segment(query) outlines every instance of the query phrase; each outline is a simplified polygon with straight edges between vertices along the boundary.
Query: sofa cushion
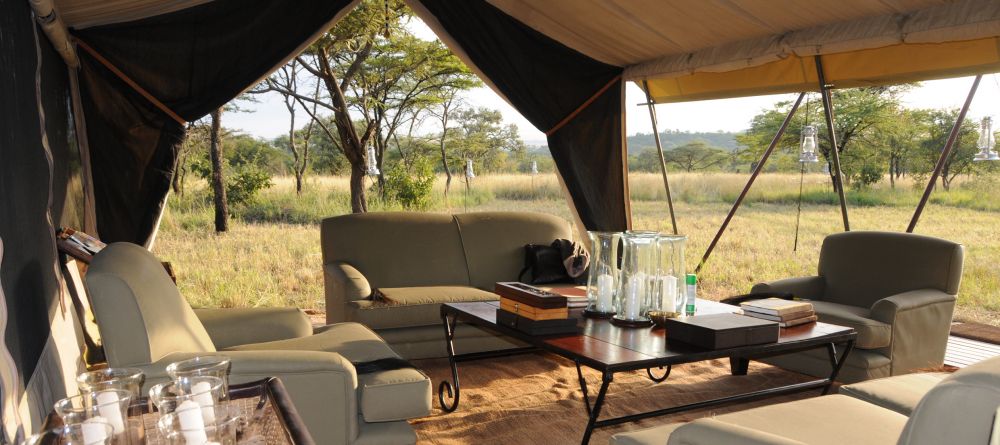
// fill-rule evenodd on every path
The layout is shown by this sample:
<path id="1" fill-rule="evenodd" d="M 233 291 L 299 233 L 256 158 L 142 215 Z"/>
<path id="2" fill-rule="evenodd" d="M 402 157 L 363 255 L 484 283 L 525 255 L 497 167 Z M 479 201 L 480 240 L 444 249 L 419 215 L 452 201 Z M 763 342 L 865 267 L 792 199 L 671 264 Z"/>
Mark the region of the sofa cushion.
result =
<path id="1" fill-rule="evenodd" d="M 930 390 L 913 411 L 905 428 L 898 441 L 898 445 L 963 444 L 976 444 L 995 443 L 998 411 L 1000 404 L 1000 357 L 994 357 L 956 371 Z"/>
<path id="2" fill-rule="evenodd" d="M 909 416 L 923 396 L 950 374 L 946 373 L 914 373 L 873 380 L 838 387 L 838 393 L 845 395 L 892 410 L 904 415 Z"/>
<path id="3" fill-rule="evenodd" d="M 572 232 L 569 223 L 563 219 L 552 215 L 524 212 L 476 212 L 454 215 L 468 265 L 469 279 L 472 286 L 491 291 L 497 281 L 517 281 L 519 272 L 524 266 L 524 245 L 529 244 L 549 245 L 556 239 L 572 239 Z"/>
<path id="4" fill-rule="evenodd" d="M 620 433 L 613 435 L 609 441 L 609 445 L 661 445 L 665 444 L 667 439 L 674 430 L 684 425 L 684 423 L 675 423 L 664 425 Z"/>
<path id="5" fill-rule="evenodd" d="M 350 302 L 348 306 L 352 320 L 364 324 L 373 329 L 383 329 L 435 325 L 441 325 L 440 307 L 441 303 L 487 301 L 497 301 L 499 297 L 495 294 L 467 286 L 427 286 L 423 287 L 384 288 L 377 289 L 383 297 L 378 300 L 363 300 Z"/>
<path id="6" fill-rule="evenodd" d="M 384 422 L 424 416 L 430 414 L 431 394 L 431 383 L 427 376 L 412 367 L 393 370 L 379 371 L 358 375 L 358 394 L 360 409 L 366 422 Z M 314 335 L 300 338 L 238 346 L 226 349 L 232 351 L 257 350 L 299 350 L 336 352 L 353 363 L 368 362 L 385 358 L 399 357 L 380 337 L 367 327 L 357 323 L 339 323 L 318 328 Z"/>
<path id="7" fill-rule="evenodd" d="M 769 435 L 813 445 L 870 444 L 894 444 L 902 431 L 908 419 L 903 415 L 850 397 L 839 395 L 831 395 L 760 407 L 717 416 L 709 419 L 701 419 L 676 429 L 667 441 L 668 445 L 714 443 L 698 439 L 706 435 L 704 430 L 712 428 L 711 422 L 720 422 L 765 433 L 757 436 Z M 691 426 L 698 423 L 698 427 Z"/>
<path id="8" fill-rule="evenodd" d="M 389 212 L 373 212 L 369 213 L 344 215 L 325 219 L 321 225 L 321 246 L 324 264 L 339 262 L 348 263 L 362 273 L 372 288 L 388 287 L 444 285 L 469 285 L 469 277 L 465 255 L 455 222 L 452 215 L 429 213 Z"/>
<path id="9" fill-rule="evenodd" d="M 358 375 L 359 383 L 358 396 L 360 408 L 365 422 L 384 422 L 410 419 L 429 415 L 431 411 L 431 388 L 432 384 L 429 378 L 417 369 L 411 368 L 388 370 Z"/>
<path id="10" fill-rule="evenodd" d="M 854 328 L 858 333 L 855 347 L 862 349 L 875 349 L 889 347 L 891 343 L 892 325 L 869 318 L 871 314 L 870 309 L 823 301 L 812 301 L 819 320 L 823 322 Z"/>

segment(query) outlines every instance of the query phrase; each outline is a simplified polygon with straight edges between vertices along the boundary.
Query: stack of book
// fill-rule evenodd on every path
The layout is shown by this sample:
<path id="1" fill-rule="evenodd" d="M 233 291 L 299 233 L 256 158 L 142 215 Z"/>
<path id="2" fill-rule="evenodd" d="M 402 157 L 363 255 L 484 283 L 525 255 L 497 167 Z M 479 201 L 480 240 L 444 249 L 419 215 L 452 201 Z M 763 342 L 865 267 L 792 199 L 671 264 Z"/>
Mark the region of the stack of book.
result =
<path id="1" fill-rule="evenodd" d="M 500 296 L 500 307 L 497 311 L 497 320 L 498 324 L 510 327 L 532 335 L 542 335 L 574 332 L 577 328 L 577 318 L 570 318 L 567 297 L 540 289 L 523 283 L 513 282 L 497 282 L 495 288 L 495 293 Z"/>
<path id="2" fill-rule="evenodd" d="M 741 308 L 745 315 L 757 318 L 778 322 L 780 327 L 791 327 L 808 323 L 815 322 L 817 318 L 812 304 L 805 301 L 786 300 L 777 298 L 766 299 L 749 301 L 741 303 Z"/>

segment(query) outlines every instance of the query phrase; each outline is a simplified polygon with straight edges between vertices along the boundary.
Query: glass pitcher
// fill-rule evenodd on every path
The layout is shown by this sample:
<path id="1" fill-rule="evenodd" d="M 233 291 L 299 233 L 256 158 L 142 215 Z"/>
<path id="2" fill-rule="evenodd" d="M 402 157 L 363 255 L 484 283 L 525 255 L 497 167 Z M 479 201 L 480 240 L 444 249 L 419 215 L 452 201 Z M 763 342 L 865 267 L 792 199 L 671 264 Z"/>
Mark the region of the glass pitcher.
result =
<path id="1" fill-rule="evenodd" d="M 684 305 L 684 280 L 686 272 L 685 265 L 685 245 L 688 237 L 683 235 L 661 234 L 657 238 L 657 253 L 658 257 L 656 277 L 654 281 L 654 294 L 651 310 L 658 310 L 666 312 L 683 313 Z"/>
<path id="2" fill-rule="evenodd" d="M 618 232 L 611 232 L 589 231 L 591 262 L 587 290 L 588 305 L 583 314 L 596 318 L 607 318 L 614 314 L 614 298 L 617 292 L 619 272 L 617 261 L 618 257 L 617 253 L 622 234 Z"/>
<path id="3" fill-rule="evenodd" d="M 636 326 L 648 325 L 651 321 L 647 313 L 652 303 L 654 292 L 654 284 L 658 271 L 658 249 L 657 242 L 659 233 L 648 231 L 628 231 L 622 236 L 624 249 L 617 295 L 615 297 L 615 314 L 612 319 L 617 325 Z"/>

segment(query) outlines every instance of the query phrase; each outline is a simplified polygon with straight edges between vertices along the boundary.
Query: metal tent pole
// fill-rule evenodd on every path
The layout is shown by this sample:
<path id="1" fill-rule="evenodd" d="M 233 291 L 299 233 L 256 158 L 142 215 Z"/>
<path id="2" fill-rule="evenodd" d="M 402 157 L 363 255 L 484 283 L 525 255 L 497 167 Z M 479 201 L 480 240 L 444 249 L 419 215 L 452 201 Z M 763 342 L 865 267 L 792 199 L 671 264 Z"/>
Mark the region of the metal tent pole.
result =
<path id="1" fill-rule="evenodd" d="M 833 160 L 834 172 L 834 185 L 838 194 L 841 210 L 844 228 L 845 231 L 850 231 L 850 227 L 845 195 L 842 178 L 839 152 L 834 123 L 834 119 L 829 86 L 826 82 L 822 62 L 821 56 L 817 55 L 815 61 L 824 111 L 831 145 L 831 152 Z"/>
<path id="2" fill-rule="evenodd" d="M 662 176 L 673 232 L 675 235 L 679 234 L 678 230 L 672 201 L 672 197 L 669 185 L 664 154 L 657 126 L 657 120 L 655 112 L 655 104 L 649 91 L 648 83 L 644 80 L 643 85 L 646 95 L 647 101 L 646 105 L 648 106 L 653 133 L 657 151 L 659 158 Z"/>
<path id="3" fill-rule="evenodd" d="M 768 159 L 784 134 L 806 93 L 802 92 L 798 97 L 768 147 L 763 154 L 747 183 L 738 197 L 709 246 L 695 270 L 696 273 L 699 273 L 714 249 L 751 187 L 762 170 Z"/>
<path id="4" fill-rule="evenodd" d="M 933 190 L 936 182 L 940 175 L 957 139 L 969 108 L 976 93 L 983 75 L 977 75 L 952 129 L 923 194 L 917 206 L 906 231 L 908 233 L 912 233 Z"/>

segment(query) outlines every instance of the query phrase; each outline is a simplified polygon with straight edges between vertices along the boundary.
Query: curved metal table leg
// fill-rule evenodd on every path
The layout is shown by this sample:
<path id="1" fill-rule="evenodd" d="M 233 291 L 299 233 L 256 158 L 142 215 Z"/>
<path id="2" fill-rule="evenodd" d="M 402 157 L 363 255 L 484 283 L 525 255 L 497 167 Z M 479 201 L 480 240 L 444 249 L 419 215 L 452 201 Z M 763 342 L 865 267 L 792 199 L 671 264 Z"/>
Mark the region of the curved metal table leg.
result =
<path id="1" fill-rule="evenodd" d="M 658 377 L 654 375 L 651 368 L 646 369 L 647 376 L 653 381 L 657 383 L 660 383 L 664 381 L 668 378 L 670 374 L 672 369 L 671 365 L 666 365 L 665 371 L 663 375 Z M 656 369 L 665 369 L 661 366 Z"/>
<path id="2" fill-rule="evenodd" d="M 454 337 L 454 329 L 457 319 L 443 314 L 442 316 L 445 333 L 446 345 L 452 376 L 452 380 L 454 384 L 446 380 L 442 381 L 438 387 L 438 397 L 441 409 L 447 413 L 451 413 L 457 409 L 460 399 L 460 386 L 458 374 L 457 363 L 455 358 L 454 345 L 453 341 Z M 445 399 L 445 392 L 452 401 L 449 405 Z"/>

